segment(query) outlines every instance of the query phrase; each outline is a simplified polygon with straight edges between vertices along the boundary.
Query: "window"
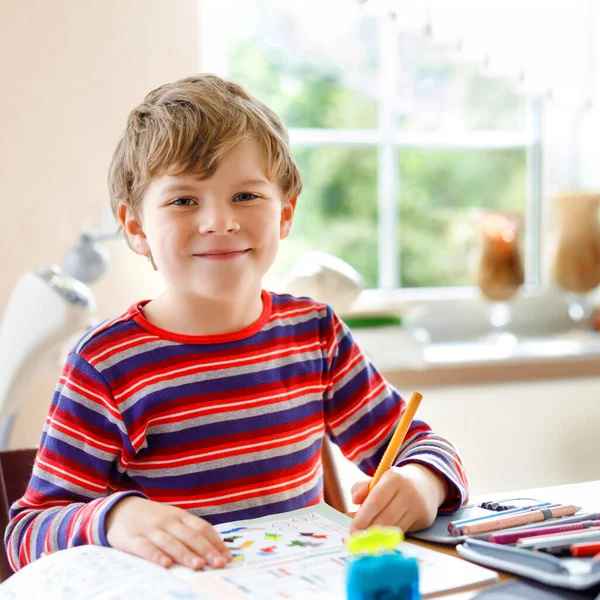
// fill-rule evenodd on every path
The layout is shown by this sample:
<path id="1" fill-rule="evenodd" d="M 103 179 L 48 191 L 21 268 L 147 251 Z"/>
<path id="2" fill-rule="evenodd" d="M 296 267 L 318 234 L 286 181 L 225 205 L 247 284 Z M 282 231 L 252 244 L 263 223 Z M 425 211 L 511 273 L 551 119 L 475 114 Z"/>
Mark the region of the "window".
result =
<path id="1" fill-rule="evenodd" d="M 363 276 L 369 288 L 442 288 L 472 285 L 477 216 L 481 210 L 491 209 L 522 213 L 525 219 L 524 251 L 527 283 L 538 283 L 539 172 L 537 123 L 539 108 L 512 90 L 509 82 L 483 76 L 476 67 L 456 61 L 448 51 L 421 34 L 401 30 L 390 15 L 369 14 L 358 1 L 344 0 L 292 2 L 277 0 L 200 1 L 200 49 L 202 70 L 215 72 L 239 82 L 279 113 L 289 128 L 294 154 L 303 175 L 304 187 L 291 237 L 284 243 L 272 274 L 277 277 L 290 268 L 303 254 L 314 249 L 329 252 L 352 264 Z"/>

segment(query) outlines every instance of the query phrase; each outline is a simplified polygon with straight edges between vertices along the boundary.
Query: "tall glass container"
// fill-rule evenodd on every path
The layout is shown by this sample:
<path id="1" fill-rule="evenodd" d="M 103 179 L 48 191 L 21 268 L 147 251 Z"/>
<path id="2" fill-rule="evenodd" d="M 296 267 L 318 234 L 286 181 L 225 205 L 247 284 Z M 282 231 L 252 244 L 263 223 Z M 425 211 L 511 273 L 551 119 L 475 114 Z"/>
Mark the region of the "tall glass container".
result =
<path id="1" fill-rule="evenodd" d="M 562 192 L 554 195 L 554 201 L 556 234 L 554 259 L 552 265 L 554 279 L 559 288 L 566 292 L 570 318 L 577 323 L 589 322 L 591 311 L 584 297 L 600 283 L 600 227 L 598 221 L 598 210 L 600 202 L 600 193 L 576 192 Z"/>

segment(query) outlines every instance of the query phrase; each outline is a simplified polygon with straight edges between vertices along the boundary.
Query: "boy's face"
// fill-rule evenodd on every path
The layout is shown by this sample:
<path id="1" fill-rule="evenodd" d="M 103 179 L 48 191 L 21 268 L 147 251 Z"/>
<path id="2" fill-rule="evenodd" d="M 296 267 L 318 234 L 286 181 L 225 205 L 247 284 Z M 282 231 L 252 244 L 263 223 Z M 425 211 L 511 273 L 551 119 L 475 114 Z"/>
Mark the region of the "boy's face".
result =
<path id="1" fill-rule="evenodd" d="M 133 246 L 142 255 L 151 255 L 170 292 L 216 300 L 244 300 L 260 291 L 262 278 L 274 261 L 281 240 L 290 233 L 296 198 L 284 204 L 278 184 L 268 180 L 263 171 L 261 153 L 257 143 L 250 141 L 238 145 L 224 156 L 216 172 L 208 179 L 200 180 L 193 174 L 177 176 L 167 174 L 153 179 L 143 195 L 139 220 L 124 205 L 118 214 Z"/>

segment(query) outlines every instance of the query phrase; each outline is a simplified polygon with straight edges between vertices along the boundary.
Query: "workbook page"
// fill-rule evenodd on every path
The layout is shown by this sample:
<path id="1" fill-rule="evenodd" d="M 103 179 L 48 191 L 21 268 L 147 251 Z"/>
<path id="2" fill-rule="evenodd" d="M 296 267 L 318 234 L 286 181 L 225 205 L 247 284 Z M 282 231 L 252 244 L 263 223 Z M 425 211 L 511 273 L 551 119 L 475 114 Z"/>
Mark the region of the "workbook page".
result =
<path id="1" fill-rule="evenodd" d="M 147 600 L 288 600 L 297 599 L 346 600 L 345 580 L 348 561 L 352 560 L 344 544 L 351 519 L 324 504 L 313 507 L 260 519 L 224 524 L 216 526 L 234 556 L 233 562 L 224 569 L 194 571 L 178 565 L 165 569 L 142 559 L 111 548 L 96 546 L 82 546 L 56 552 L 31 563 L 0 585 L 0 600 L 29 600 L 40 597 L 49 600 L 128 600 L 140 598 Z M 419 564 L 420 590 L 424 597 L 444 591 L 459 589 L 497 580 L 496 573 L 483 567 L 412 544 L 404 542 L 398 546 L 403 554 L 416 557 Z"/>
<path id="2" fill-rule="evenodd" d="M 173 577 L 168 570 L 142 559 L 111 548 L 99 546 L 79 546 L 70 549 L 56 552 L 41 558 L 26 566 L 0 585 L 0 600 L 33 600 L 39 598 L 46 600 L 129 600 L 141 598 L 145 600 L 217 600 L 214 596 L 205 595 L 198 586 L 194 589 L 185 583 Z"/>
<path id="3" fill-rule="evenodd" d="M 239 600 L 250 598 L 269 600 L 320 598 L 327 600 L 346 600 L 345 577 L 349 555 L 343 542 L 349 534 L 350 519 L 325 504 L 271 517 L 216 526 L 235 558 L 225 570 L 194 572 L 182 567 L 172 567 L 172 574 L 188 582 L 190 586 L 209 594 Z M 399 547 L 403 554 L 417 558 L 419 564 L 420 590 L 424 597 L 440 592 L 495 581 L 498 575 L 491 570 L 404 541 Z"/>

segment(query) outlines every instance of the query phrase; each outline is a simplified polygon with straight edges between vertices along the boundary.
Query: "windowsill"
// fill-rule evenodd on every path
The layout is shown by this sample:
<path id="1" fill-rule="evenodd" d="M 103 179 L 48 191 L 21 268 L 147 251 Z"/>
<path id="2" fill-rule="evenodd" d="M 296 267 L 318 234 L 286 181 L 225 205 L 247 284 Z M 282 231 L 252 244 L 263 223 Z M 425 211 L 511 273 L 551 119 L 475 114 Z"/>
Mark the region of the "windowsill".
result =
<path id="1" fill-rule="evenodd" d="M 398 328 L 386 328 L 387 332 L 354 332 L 359 344 L 388 381 L 400 389 L 472 384 L 565 378 L 600 376 L 600 333 L 584 332 L 544 337 L 521 338 L 511 343 L 492 342 L 485 339 L 419 344 L 409 333 Z"/>
<path id="2" fill-rule="evenodd" d="M 472 366 L 490 364 L 520 364 L 570 360 L 593 357 L 600 357 L 600 335 L 591 332 L 587 334 L 582 334 L 570 340 L 567 336 L 560 336 L 545 338 L 515 339 L 514 341 L 498 342 L 484 340 L 478 341 L 440 343 L 428 345 L 424 350 L 424 363 L 430 367 L 449 367 L 453 365 L 460 366 L 468 365 Z"/>
<path id="3" fill-rule="evenodd" d="M 516 335 L 501 341 L 490 336 L 489 311 L 491 306 L 483 300 L 474 288 L 455 288 L 452 296 L 445 290 L 418 298 L 409 298 L 405 290 L 385 291 L 368 290 L 362 293 L 355 306 L 367 313 L 371 310 L 403 315 L 403 327 L 353 328 L 352 332 L 358 343 L 377 368 L 385 374 L 389 381 L 401 389 L 420 387 L 543 379 L 600 376 L 600 334 L 588 328 L 573 329 L 564 295 L 553 289 L 524 290 L 511 304 L 511 320 L 508 329 Z M 590 305 L 600 305 L 600 297 L 589 295 Z"/>

